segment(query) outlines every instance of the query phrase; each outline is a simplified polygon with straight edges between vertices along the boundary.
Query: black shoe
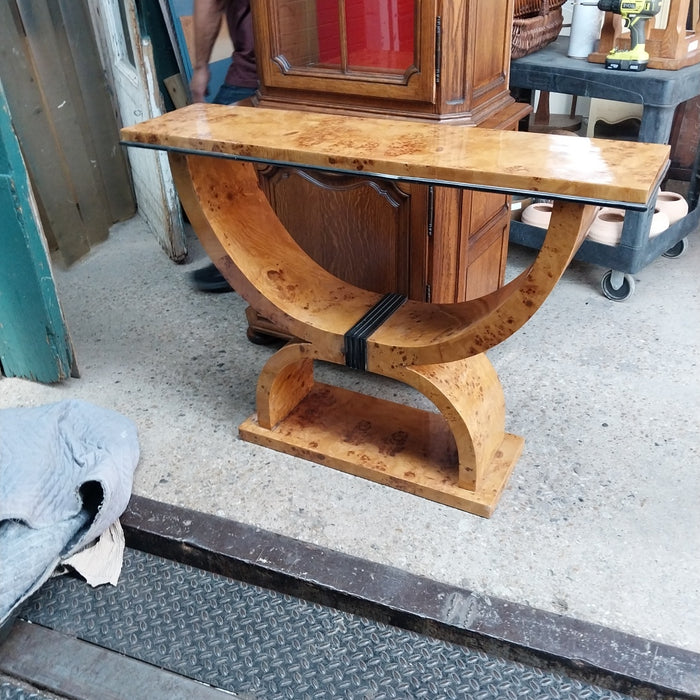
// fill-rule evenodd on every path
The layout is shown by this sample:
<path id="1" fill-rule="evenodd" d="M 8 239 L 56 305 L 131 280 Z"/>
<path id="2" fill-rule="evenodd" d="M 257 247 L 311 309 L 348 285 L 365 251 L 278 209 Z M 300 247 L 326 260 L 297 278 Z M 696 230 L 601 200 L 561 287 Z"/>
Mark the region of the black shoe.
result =
<path id="1" fill-rule="evenodd" d="M 233 289 L 214 264 L 210 264 L 202 268 L 193 272 L 191 278 L 194 285 L 199 291 L 211 293 L 224 293 L 233 291 Z"/>

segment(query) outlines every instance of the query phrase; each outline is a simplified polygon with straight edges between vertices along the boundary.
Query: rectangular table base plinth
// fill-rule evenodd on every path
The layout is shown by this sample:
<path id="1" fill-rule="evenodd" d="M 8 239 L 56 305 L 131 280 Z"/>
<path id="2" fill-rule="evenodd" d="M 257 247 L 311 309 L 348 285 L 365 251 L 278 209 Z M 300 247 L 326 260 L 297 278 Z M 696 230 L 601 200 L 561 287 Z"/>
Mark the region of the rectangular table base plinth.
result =
<path id="1" fill-rule="evenodd" d="M 316 383 L 311 391 L 286 418 L 271 429 L 259 426 L 256 413 L 239 426 L 240 437 L 244 440 L 318 463 L 484 517 L 492 514 L 523 447 L 523 438 L 506 433 L 492 461 L 482 473 L 479 487 L 475 492 L 458 486 L 457 446 L 447 423 L 440 414 L 406 406 L 333 386 Z"/>

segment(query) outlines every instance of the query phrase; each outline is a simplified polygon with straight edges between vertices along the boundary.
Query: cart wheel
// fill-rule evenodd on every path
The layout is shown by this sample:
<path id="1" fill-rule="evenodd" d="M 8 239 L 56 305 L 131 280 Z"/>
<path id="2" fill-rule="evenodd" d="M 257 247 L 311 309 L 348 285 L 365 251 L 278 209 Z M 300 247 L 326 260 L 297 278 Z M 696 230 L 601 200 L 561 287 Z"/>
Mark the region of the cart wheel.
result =
<path id="1" fill-rule="evenodd" d="M 603 275 L 601 282 L 601 288 L 603 293 L 608 299 L 616 301 L 623 301 L 629 298 L 635 292 L 635 285 L 634 278 L 629 274 L 613 270 L 610 270 Z"/>
<path id="2" fill-rule="evenodd" d="M 687 238 L 683 238 L 665 252 L 663 254 L 664 257 L 671 258 L 675 258 L 679 257 L 685 253 L 688 247 L 688 243 Z"/>

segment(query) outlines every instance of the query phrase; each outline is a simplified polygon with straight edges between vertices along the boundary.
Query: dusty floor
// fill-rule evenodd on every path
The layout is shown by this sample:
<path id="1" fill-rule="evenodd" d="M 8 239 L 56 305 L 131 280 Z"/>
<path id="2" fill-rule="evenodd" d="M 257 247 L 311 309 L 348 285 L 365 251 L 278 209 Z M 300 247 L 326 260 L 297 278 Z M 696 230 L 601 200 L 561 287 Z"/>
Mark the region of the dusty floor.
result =
<path id="1" fill-rule="evenodd" d="M 226 517 L 473 590 L 700 652 L 700 608 L 697 604 L 700 575 L 700 424 L 700 373 L 698 369 L 700 314 L 700 240 L 693 233 L 687 253 L 676 260 L 661 258 L 635 275 L 638 290 L 626 303 L 608 302 L 597 289 L 603 269 L 575 262 L 541 310 L 523 330 L 489 353 L 507 395 L 507 430 L 526 437 L 525 449 L 493 517 L 488 520 L 238 440 L 237 425 L 253 412 L 256 375 L 273 350 L 246 341 L 245 304 L 236 294 L 206 295 L 192 291 L 187 275 L 205 261 L 194 241 L 190 262 L 179 267 L 168 260 L 138 217 L 114 227 L 110 239 L 69 270 L 56 269 L 57 283 L 77 353 L 82 378 L 47 387 L 18 379 L 0 379 L 0 408 L 77 397 L 118 410 L 138 423 L 142 454 L 133 491 L 140 495 Z M 323 379 L 412 401 L 420 399 L 398 385 L 366 379 L 354 372 L 322 367 L 317 374 Z M 522 266 L 531 253 L 513 246 L 508 274 Z"/>

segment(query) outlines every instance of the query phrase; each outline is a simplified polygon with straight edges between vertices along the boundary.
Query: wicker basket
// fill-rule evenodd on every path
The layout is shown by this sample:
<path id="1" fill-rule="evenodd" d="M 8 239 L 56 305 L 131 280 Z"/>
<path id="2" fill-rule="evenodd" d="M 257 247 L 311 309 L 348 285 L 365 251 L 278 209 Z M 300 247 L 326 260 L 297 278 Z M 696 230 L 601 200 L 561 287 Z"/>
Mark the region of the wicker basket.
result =
<path id="1" fill-rule="evenodd" d="M 562 6 L 566 0 L 515 0 L 511 50 L 511 57 L 515 59 L 520 58 L 542 48 L 556 39 L 560 33 L 563 23 Z"/>

